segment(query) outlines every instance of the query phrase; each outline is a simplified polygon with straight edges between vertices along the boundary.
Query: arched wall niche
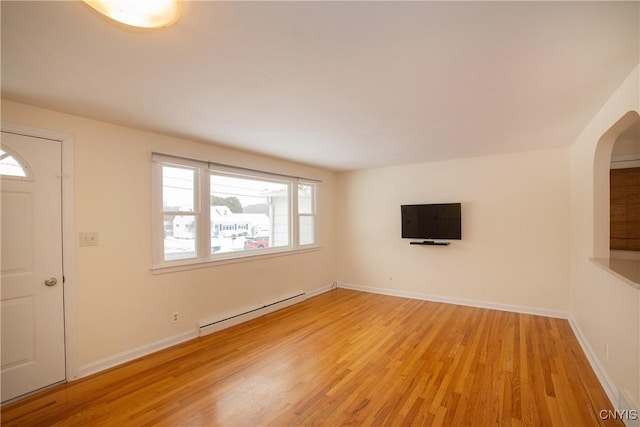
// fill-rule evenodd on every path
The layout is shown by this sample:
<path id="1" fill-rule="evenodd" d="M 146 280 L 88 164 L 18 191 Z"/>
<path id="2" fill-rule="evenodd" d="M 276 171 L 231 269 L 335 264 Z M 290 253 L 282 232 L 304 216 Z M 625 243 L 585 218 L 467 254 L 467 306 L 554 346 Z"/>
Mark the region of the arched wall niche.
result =
<path id="1" fill-rule="evenodd" d="M 640 120 L 640 116 L 637 111 L 629 111 L 611 126 L 601 137 L 596 147 L 594 158 L 594 199 L 594 228 L 593 232 L 594 240 L 594 252 L 593 256 L 596 258 L 610 258 L 610 207 L 609 203 L 610 195 L 610 182 L 609 175 L 611 160 L 611 156 L 615 142 L 622 133 L 633 125 L 636 121 Z"/>

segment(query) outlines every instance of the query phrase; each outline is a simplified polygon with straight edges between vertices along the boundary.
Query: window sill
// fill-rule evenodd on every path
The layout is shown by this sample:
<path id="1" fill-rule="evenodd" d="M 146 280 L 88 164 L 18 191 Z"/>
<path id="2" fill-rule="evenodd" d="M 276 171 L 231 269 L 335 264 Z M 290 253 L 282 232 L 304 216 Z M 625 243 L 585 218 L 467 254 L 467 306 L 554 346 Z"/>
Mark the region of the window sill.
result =
<path id="1" fill-rule="evenodd" d="M 262 260 L 276 257 L 293 255 L 321 250 L 321 245 L 310 245 L 304 247 L 292 249 L 288 248 L 279 250 L 272 250 L 266 253 L 254 253 L 248 254 L 227 256 L 227 257 L 222 256 L 212 259 L 204 261 L 200 260 L 185 260 L 184 262 L 166 266 L 155 266 L 151 268 L 152 274 L 160 274 L 191 270 L 195 269 L 212 267 L 216 266 L 254 261 Z"/>
<path id="2" fill-rule="evenodd" d="M 604 269 L 636 289 L 640 289 L 640 260 L 609 258 L 590 258 L 590 261 Z"/>

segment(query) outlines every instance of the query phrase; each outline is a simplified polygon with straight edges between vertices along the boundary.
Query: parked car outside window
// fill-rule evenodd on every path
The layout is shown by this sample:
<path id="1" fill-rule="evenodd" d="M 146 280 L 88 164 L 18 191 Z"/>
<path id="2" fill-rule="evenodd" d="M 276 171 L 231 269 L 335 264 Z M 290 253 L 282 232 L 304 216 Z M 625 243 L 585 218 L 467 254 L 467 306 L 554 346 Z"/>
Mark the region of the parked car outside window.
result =
<path id="1" fill-rule="evenodd" d="M 258 236 L 259 237 L 247 237 L 245 238 L 244 247 L 246 249 L 265 248 L 269 247 L 269 238 L 265 236 L 266 237 L 262 237 Z"/>

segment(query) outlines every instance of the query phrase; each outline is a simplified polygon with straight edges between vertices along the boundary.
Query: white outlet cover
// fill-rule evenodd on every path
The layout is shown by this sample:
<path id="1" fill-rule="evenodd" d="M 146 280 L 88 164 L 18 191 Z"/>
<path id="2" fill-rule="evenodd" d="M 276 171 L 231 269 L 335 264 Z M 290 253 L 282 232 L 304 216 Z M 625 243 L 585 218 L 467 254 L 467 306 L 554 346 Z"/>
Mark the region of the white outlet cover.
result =
<path id="1" fill-rule="evenodd" d="M 98 233 L 96 232 L 82 232 L 79 234 L 80 238 L 80 246 L 98 246 Z"/>

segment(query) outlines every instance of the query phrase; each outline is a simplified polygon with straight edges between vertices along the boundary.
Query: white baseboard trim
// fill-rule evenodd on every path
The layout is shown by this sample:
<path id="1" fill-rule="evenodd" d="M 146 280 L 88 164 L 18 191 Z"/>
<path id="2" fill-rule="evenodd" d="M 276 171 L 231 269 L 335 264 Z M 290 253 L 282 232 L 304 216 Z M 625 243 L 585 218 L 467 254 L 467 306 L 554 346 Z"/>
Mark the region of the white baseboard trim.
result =
<path id="1" fill-rule="evenodd" d="M 640 405 L 632 400 L 627 390 L 620 390 L 619 396 L 618 407 L 616 408 L 622 416 L 624 423 L 626 427 L 640 427 Z"/>
<path id="2" fill-rule="evenodd" d="M 111 368 L 167 348 L 198 337 L 199 335 L 199 329 L 195 329 L 190 331 L 130 350 L 87 364 L 83 365 L 79 367 L 77 376 L 73 378 L 69 378 L 69 381 L 79 379 Z M 329 291 L 334 287 L 334 284 L 330 284 L 306 292 L 306 298 L 310 298 Z"/>
<path id="3" fill-rule="evenodd" d="M 407 291 L 369 287 L 344 283 L 340 283 L 337 285 L 341 288 L 379 294 L 407 298 L 460 305 L 504 311 L 558 318 L 567 319 L 569 314 L 563 311 L 523 306 L 495 303 L 484 301 L 475 300 L 451 297 L 446 297 Z"/>
<path id="4" fill-rule="evenodd" d="M 604 390 L 615 409 L 619 409 L 618 393 L 616 387 L 597 357 L 579 327 L 573 316 L 569 316 L 568 319 L 570 325 L 578 341 L 590 364 Z"/>
<path id="5" fill-rule="evenodd" d="M 315 290 L 306 291 L 307 298 L 311 298 L 330 291 L 336 286 L 337 288 L 337 282 L 318 288 L 314 289 Z"/>
<path id="6" fill-rule="evenodd" d="M 628 392 L 623 389 L 618 389 L 607 373 L 604 367 L 589 344 L 573 316 L 569 316 L 568 320 L 574 333 L 577 338 L 579 343 L 598 379 L 614 408 L 617 414 L 627 427 L 635 427 L 640 426 L 640 420 L 638 417 L 640 405 L 632 400 Z"/>
<path id="7" fill-rule="evenodd" d="M 79 370 L 77 379 L 85 377 L 105 370 L 167 348 L 198 337 L 198 331 L 194 329 L 193 331 L 189 331 L 172 337 L 167 338 L 130 350 L 81 366 Z"/>

